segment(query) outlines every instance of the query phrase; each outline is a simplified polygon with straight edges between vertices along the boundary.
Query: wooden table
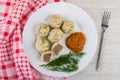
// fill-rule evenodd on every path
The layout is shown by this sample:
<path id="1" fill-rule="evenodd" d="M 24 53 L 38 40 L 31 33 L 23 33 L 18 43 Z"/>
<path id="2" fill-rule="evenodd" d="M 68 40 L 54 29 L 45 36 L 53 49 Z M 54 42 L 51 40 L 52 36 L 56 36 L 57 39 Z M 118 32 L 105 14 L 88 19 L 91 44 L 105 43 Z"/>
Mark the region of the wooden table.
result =
<path id="1" fill-rule="evenodd" d="M 96 26 L 98 34 L 98 38 L 100 39 L 101 27 L 101 20 L 103 11 L 108 10 L 112 12 L 111 18 L 109 23 L 110 27 L 107 30 L 105 34 L 104 43 L 102 51 L 101 62 L 101 70 L 99 72 L 95 70 L 96 63 L 98 51 L 99 45 L 96 51 L 96 53 L 92 60 L 86 68 L 82 71 L 77 74 L 73 75 L 74 76 L 69 77 L 69 80 L 120 80 L 120 0 L 68 0 L 69 2 L 74 4 L 82 8 L 90 15 L 94 22 Z"/>

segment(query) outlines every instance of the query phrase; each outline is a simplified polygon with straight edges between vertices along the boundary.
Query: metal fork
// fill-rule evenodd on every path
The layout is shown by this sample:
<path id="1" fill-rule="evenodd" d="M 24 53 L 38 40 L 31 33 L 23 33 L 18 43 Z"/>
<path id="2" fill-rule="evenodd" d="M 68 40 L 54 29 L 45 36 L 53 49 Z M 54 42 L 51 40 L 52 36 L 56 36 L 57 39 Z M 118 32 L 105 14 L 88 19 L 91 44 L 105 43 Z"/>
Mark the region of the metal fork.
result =
<path id="1" fill-rule="evenodd" d="M 109 26 L 108 25 L 111 14 L 112 13 L 108 11 L 104 11 L 104 12 L 101 25 L 102 27 L 101 38 L 100 42 L 98 55 L 97 59 L 96 68 L 97 72 L 99 70 L 100 62 L 101 53 L 102 47 L 104 36 L 104 34 L 106 30 Z"/>

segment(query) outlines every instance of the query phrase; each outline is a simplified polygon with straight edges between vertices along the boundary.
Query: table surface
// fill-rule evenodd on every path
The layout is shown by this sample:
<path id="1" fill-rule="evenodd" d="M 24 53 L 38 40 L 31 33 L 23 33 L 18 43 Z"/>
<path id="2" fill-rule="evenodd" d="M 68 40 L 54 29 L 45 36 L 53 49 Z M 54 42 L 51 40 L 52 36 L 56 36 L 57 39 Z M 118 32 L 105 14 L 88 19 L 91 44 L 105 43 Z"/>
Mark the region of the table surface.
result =
<path id="1" fill-rule="evenodd" d="M 101 69 L 100 71 L 96 71 L 95 69 L 97 57 L 98 51 L 99 46 L 97 46 L 97 49 L 95 54 L 92 60 L 86 68 L 80 72 L 70 77 L 69 76 L 69 80 L 120 80 L 120 36 L 120 20 L 119 22 L 120 16 L 120 0 L 67 0 L 67 1 L 76 5 L 82 8 L 83 9 L 90 15 L 94 22 L 95 23 L 98 34 L 98 40 L 100 40 L 101 26 L 101 20 L 103 11 L 108 10 L 112 12 L 111 18 L 109 24 L 110 27 L 107 30 L 105 34 L 104 43 L 102 51 L 101 60 Z"/>
<path id="2" fill-rule="evenodd" d="M 92 60 L 86 68 L 82 71 L 70 77 L 69 76 L 69 80 L 120 80 L 120 21 L 119 23 L 120 15 L 120 0 L 68 0 L 69 2 L 74 4 L 82 8 L 90 15 L 94 22 L 96 26 L 98 34 L 98 38 L 100 41 L 101 25 L 101 20 L 103 11 L 108 10 L 112 12 L 111 18 L 109 24 L 110 27 L 107 30 L 105 34 L 105 36 L 103 46 L 101 58 L 101 69 L 100 71 L 96 71 L 95 69 L 97 57 L 99 46 L 98 44 L 97 49 L 95 55 Z M 98 43 L 99 45 L 99 40 Z"/>

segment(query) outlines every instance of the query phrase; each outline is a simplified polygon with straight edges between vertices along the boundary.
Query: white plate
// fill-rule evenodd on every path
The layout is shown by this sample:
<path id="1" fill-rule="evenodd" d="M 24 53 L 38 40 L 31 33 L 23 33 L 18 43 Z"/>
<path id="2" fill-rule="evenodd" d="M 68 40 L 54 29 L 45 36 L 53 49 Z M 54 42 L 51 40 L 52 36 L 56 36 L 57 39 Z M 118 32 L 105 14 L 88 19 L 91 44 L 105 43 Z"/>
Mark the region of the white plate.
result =
<path id="1" fill-rule="evenodd" d="M 39 9 L 31 15 L 31 16 L 27 22 L 24 29 L 23 34 L 23 42 L 25 50 L 27 54 L 29 60 L 32 66 L 37 70 L 42 73 L 50 76 L 59 77 L 67 77 L 75 74 L 76 73 L 77 73 L 85 68 L 91 60 L 92 59 L 96 49 L 97 43 L 97 34 L 95 26 L 89 15 L 84 11 L 80 8 L 72 4 L 63 2 L 60 2 L 56 3 L 51 3 L 46 5 Z M 79 65 L 78 63 L 79 69 L 77 71 L 69 73 L 59 72 L 55 72 L 44 69 L 38 65 L 43 64 L 40 60 L 40 56 L 37 52 L 34 46 L 35 38 L 35 36 L 34 31 L 36 26 L 41 23 L 46 22 L 49 16 L 53 14 L 57 14 L 61 15 L 64 19 L 72 19 L 75 23 L 76 21 L 76 25 L 75 29 L 76 31 L 80 31 L 84 32 L 87 41 L 84 50 L 82 51 L 86 53 L 86 55 L 80 60 Z M 63 43 L 64 47 L 64 48 L 61 53 L 61 54 L 68 53 L 69 51 L 64 44 L 64 40 L 66 36 L 65 36 L 61 42 Z"/>

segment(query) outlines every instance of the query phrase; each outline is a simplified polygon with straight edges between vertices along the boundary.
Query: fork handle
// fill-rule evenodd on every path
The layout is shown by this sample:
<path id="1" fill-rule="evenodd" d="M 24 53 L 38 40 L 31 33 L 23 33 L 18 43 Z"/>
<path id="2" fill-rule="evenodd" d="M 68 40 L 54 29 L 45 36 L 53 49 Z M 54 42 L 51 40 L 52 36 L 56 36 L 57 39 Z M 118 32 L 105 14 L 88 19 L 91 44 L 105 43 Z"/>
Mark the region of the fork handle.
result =
<path id="1" fill-rule="evenodd" d="M 101 38 L 99 48 L 98 57 L 97 58 L 96 69 L 98 72 L 100 65 L 100 60 L 102 47 L 104 36 L 105 30 L 102 30 L 101 34 Z"/>

